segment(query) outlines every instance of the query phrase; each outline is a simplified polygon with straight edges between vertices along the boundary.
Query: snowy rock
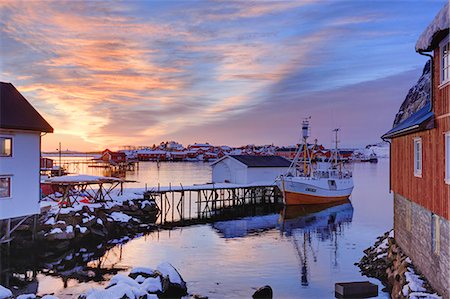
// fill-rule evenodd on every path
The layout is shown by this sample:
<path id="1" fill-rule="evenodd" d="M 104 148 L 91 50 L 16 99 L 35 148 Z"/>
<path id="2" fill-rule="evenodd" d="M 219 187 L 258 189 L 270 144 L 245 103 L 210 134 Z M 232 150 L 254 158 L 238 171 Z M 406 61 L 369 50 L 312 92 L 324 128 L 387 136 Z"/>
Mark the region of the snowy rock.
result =
<path id="1" fill-rule="evenodd" d="M 0 299 L 4 299 L 12 297 L 12 292 L 8 289 L 4 287 L 1 284 L 0 286 Z"/>
<path id="2" fill-rule="evenodd" d="M 139 288 L 139 283 L 130 277 L 120 274 L 116 274 L 118 275 L 113 276 L 110 281 L 109 286 L 112 286 L 118 284 L 125 284 L 130 286 Z"/>
<path id="3" fill-rule="evenodd" d="M 157 293 L 162 292 L 162 285 L 160 277 L 148 277 L 150 278 L 146 278 L 142 283 L 141 287 L 149 293 Z"/>
<path id="4" fill-rule="evenodd" d="M 36 297 L 36 295 L 32 294 L 23 294 L 18 296 L 17 295 L 16 299 L 35 299 Z"/>
<path id="5" fill-rule="evenodd" d="M 59 298 L 53 295 L 46 295 L 41 298 L 42 299 L 59 299 Z"/>
<path id="6" fill-rule="evenodd" d="M 182 278 L 178 271 L 169 263 L 165 262 L 167 263 L 162 263 L 157 267 L 157 271 L 161 274 L 162 280 L 162 291 L 164 296 L 173 297 L 179 297 L 183 296 L 187 294 L 187 289 L 186 282 Z"/>
<path id="7" fill-rule="evenodd" d="M 112 212 L 110 216 L 114 221 L 121 222 L 127 222 L 131 220 L 133 218 L 121 212 Z"/>
<path id="8" fill-rule="evenodd" d="M 152 268 L 142 267 L 134 267 L 130 272 L 130 276 L 135 275 L 141 275 L 145 277 L 154 277 L 155 275 L 155 270 L 151 269 Z"/>
<path id="9" fill-rule="evenodd" d="M 395 127 L 397 125 L 408 118 L 413 114 L 426 105 L 429 100 L 430 95 L 431 79 L 431 63 L 429 60 L 425 65 L 421 76 L 416 84 L 410 89 L 395 118 L 393 126 Z"/>

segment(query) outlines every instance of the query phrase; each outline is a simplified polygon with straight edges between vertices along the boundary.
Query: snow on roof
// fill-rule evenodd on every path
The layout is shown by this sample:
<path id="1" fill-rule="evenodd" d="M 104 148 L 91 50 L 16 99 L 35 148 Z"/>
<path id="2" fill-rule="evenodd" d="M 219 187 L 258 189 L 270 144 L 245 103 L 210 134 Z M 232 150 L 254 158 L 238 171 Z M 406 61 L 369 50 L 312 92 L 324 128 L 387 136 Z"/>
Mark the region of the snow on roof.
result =
<path id="1" fill-rule="evenodd" d="M 432 50 L 436 47 L 436 43 L 437 43 L 449 33 L 449 11 L 450 9 L 448 1 L 447 3 L 436 16 L 432 22 L 425 30 L 420 36 L 417 42 L 415 47 L 417 52 L 422 51 L 426 52 Z"/>
<path id="2" fill-rule="evenodd" d="M 104 181 L 122 181 L 121 179 L 112 177 L 95 176 L 89 175 L 65 175 L 67 176 L 63 176 L 53 177 L 45 180 L 45 182 L 54 183 L 69 183 L 84 182 L 86 183 Z"/>
<path id="3" fill-rule="evenodd" d="M 230 155 L 229 157 L 233 158 L 244 164 L 248 167 L 289 167 L 291 163 L 291 162 L 283 157 L 277 156 L 263 156 L 241 155 Z"/>

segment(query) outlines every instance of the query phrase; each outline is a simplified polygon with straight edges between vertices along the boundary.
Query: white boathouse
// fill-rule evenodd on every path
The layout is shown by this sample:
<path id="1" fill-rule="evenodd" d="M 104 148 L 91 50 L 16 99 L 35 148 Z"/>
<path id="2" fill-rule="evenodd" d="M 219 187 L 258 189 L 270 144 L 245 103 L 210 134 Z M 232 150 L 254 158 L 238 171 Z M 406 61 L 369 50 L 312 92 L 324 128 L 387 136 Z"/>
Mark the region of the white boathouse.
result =
<path id="1" fill-rule="evenodd" d="M 276 177 L 287 172 L 291 162 L 285 158 L 278 156 L 262 156 L 240 155 L 227 155 L 210 164 L 212 165 L 212 183 L 227 183 L 242 184 L 261 183 L 261 182 L 273 184 Z"/>
<path id="2" fill-rule="evenodd" d="M 6 222 L 7 234 L 12 231 L 11 221 L 40 213 L 39 198 L 40 200 L 40 166 L 41 132 L 50 133 L 54 130 L 49 124 L 20 93 L 11 83 L 0 82 L 0 224 Z M 0 226 L 0 244 L 2 239 L 2 231 Z"/>

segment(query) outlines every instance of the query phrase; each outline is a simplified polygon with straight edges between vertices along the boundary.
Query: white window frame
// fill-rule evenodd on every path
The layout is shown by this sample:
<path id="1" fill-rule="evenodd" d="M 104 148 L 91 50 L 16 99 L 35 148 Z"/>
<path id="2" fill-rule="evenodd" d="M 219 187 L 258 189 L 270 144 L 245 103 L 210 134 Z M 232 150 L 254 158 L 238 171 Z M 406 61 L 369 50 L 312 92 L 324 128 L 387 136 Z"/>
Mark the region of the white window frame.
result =
<path id="1" fill-rule="evenodd" d="M 449 35 L 447 35 L 447 37 L 442 40 L 439 45 L 440 53 L 440 85 L 444 85 L 450 82 L 450 44 Z M 444 53 L 446 50 L 447 54 Z"/>
<path id="2" fill-rule="evenodd" d="M 450 185 L 450 131 L 445 134 L 445 176 L 445 183 Z"/>
<path id="3" fill-rule="evenodd" d="M 0 197 L 0 200 L 11 199 L 12 197 L 13 189 L 12 191 L 13 179 L 12 175 L 0 175 L 0 178 L 9 178 L 9 197 Z"/>
<path id="4" fill-rule="evenodd" d="M 422 138 L 418 137 L 413 139 L 414 149 L 413 148 L 414 160 L 414 176 L 417 177 L 421 178 L 422 177 L 423 169 L 423 145 Z"/>

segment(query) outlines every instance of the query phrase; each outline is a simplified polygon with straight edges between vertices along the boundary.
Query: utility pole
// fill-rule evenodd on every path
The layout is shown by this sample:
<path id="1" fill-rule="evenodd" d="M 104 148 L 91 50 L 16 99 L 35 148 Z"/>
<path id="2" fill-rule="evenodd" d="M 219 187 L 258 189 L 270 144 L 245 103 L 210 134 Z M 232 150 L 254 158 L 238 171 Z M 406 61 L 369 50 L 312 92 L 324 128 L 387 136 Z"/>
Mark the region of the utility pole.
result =
<path id="1" fill-rule="evenodd" d="M 59 142 L 59 172 L 58 170 L 59 176 L 62 176 L 62 169 L 61 154 L 61 142 Z"/>

